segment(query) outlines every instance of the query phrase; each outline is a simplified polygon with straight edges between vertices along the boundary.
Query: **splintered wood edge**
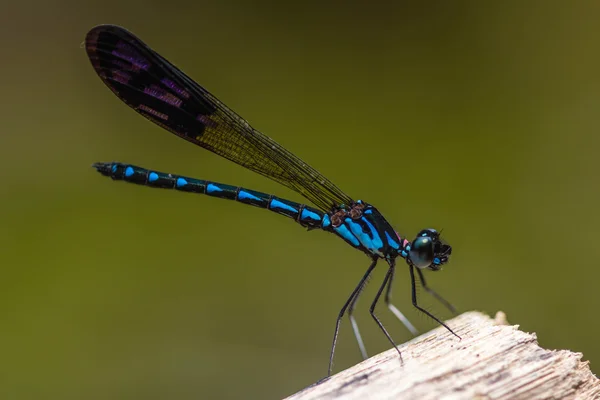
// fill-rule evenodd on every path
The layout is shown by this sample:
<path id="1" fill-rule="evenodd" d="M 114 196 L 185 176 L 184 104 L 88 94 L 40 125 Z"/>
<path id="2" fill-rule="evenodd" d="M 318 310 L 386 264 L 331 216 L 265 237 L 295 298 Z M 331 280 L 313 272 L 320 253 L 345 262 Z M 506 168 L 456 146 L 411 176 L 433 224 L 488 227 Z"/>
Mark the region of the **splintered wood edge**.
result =
<path id="1" fill-rule="evenodd" d="M 402 356 L 402 363 L 396 350 L 392 349 L 366 360 L 329 378 L 316 383 L 287 398 L 289 400 L 336 399 L 527 399 L 600 399 L 600 380 L 589 370 L 589 363 L 582 361 L 582 354 L 564 350 L 549 350 L 539 347 L 535 333 L 520 332 L 517 325 L 509 325 L 504 312 L 498 312 L 494 319 L 480 312 L 467 312 L 446 323 L 460 336 L 461 341 L 441 326 L 399 346 Z"/>

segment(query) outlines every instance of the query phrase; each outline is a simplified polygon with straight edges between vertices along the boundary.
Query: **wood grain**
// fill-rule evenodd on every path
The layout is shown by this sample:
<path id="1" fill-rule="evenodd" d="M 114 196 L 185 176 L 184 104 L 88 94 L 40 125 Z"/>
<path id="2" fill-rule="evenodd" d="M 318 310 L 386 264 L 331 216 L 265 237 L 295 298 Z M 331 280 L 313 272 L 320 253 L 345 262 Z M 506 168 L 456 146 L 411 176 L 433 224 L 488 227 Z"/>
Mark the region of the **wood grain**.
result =
<path id="1" fill-rule="evenodd" d="M 500 311 L 494 320 L 479 312 L 468 312 L 448 321 L 449 326 L 463 339 L 459 340 L 441 326 L 400 346 L 403 357 L 402 364 L 394 348 L 382 353 L 288 397 L 289 400 L 334 399 L 502 399 L 600 399 L 600 381 L 590 370 L 587 362 L 582 361 L 582 354 L 564 350 L 549 350 L 539 347 L 535 333 L 521 332 L 517 326 L 509 325 L 504 314 Z"/>

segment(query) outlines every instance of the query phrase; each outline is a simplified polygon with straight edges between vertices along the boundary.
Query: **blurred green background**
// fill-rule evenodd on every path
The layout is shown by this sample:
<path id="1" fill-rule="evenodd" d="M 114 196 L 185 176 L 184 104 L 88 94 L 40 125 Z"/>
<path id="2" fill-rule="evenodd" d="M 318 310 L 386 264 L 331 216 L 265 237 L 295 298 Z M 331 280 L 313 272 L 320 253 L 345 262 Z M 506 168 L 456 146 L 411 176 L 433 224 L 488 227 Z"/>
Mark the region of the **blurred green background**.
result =
<path id="1" fill-rule="evenodd" d="M 333 235 L 306 231 L 285 218 L 261 210 L 215 199 L 110 182 L 91 169 L 91 162 L 118 160 L 160 170 L 244 186 L 301 201 L 297 194 L 192 145 L 151 124 L 120 102 L 97 78 L 81 45 L 88 29 L 109 22 L 127 27 L 261 130 L 317 168 L 350 195 L 374 203 L 403 235 L 412 236 L 423 227 L 441 228 L 454 249 L 451 263 L 441 272 L 428 275 L 430 284 L 463 310 L 506 311 L 509 321 L 537 334 L 543 347 L 581 351 L 599 372 L 600 189 L 598 184 L 600 137 L 600 3 L 595 1 L 431 2 L 357 3 L 202 1 L 16 1 L 3 6 L 0 28 L 2 86 L 0 152 L 1 173 L 0 396 L 4 399 L 120 399 L 275 398 L 289 395 L 325 375 L 336 314 L 370 262 Z M 391 347 L 368 315 L 368 305 L 386 268 L 378 269 L 356 312 L 370 355 Z M 408 271 L 400 264 L 394 301 L 423 332 L 437 325 L 411 308 Z M 337 372 L 361 361 L 350 327 L 345 319 L 335 362 Z M 381 306 L 379 314 L 398 343 L 410 339 L 409 333 Z M 423 292 L 422 303 L 445 320 L 452 315 Z"/>

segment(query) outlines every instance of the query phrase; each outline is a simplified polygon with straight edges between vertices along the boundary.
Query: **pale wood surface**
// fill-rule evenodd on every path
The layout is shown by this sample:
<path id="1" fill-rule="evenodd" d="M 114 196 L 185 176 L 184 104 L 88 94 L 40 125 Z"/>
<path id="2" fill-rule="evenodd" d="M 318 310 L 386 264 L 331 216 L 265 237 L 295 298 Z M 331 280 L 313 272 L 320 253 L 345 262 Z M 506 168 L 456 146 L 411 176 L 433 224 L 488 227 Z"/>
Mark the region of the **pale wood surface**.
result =
<path id="1" fill-rule="evenodd" d="M 508 325 L 504 314 L 499 312 L 494 319 L 477 312 L 468 312 L 448 321 L 449 326 L 461 337 L 460 341 L 441 326 L 400 346 L 403 357 L 402 364 L 396 351 L 391 349 L 290 396 L 288 400 L 331 399 L 527 399 L 600 399 L 600 381 L 590 370 L 587 362 L 582 361 L 582 354 L 563 350 L 547 350 L 538 346 L 536 335 L 520 331 L 517 326 Z"/>

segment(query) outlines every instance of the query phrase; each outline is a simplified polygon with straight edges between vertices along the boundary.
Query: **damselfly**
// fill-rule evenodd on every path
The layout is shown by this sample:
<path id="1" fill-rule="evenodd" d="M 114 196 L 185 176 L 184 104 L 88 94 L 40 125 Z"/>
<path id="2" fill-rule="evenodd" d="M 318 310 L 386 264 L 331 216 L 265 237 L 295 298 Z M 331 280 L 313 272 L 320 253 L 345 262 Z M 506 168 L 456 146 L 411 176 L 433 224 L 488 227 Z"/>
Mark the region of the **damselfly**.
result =
<path id="1" fill-rule="evenodd" d="M 313 203 L 316 207 L 297 203 L 268 194 L 239 187 L 166 173 L 117 162 L 97 163 L 93 165 L 100 173 L 113 179 L 159 188 L 173 189 L 228 199 L 266 209 L 293 219 L 308 230 L 320 229 L 338 236 L 352 247 L 365 253 L 371 260 L 370 265 L 337 316 L 327 375 L 331 375 L 334 355 L 341 319 L 347 312 L 363 358 L 367 358 L 367 353 L 353 314 L 356 303 L 379 259 L 383 259 L 388 265 L 388 271 L 370 307 L 370 314 L 401 357 L 400 351 L 374 312 L 378 301 L 385 289 L 385 303 L 411 333 L 416 334 L 416 329 L 390 301 L 397 257 L 403 258 L 408 265 L 411 279 L 413 305 L 455 334 L 446 324 L 418 305 L 416 295 L 415 274 L 426 290 L 454 312 L 453 306 L 427 286 L 422 270 L 438 271 L 447 262 L 451 253 L 451 246 L 442 241 L 438 232 L 433 229 L 423 229 L 413 241 L 408 241 L 397 233 L 375 207 L 361 200 L 353 200 L 321 174 L 267 136 L 261 133 L 210 93 L 128 31 L 118 26 L 102 25 L 94 28 L 87 34 L 85 46 L 93 67 L 104 83 L 124 102 L 144 117 L 180 137 L 294 190 Z"/>

